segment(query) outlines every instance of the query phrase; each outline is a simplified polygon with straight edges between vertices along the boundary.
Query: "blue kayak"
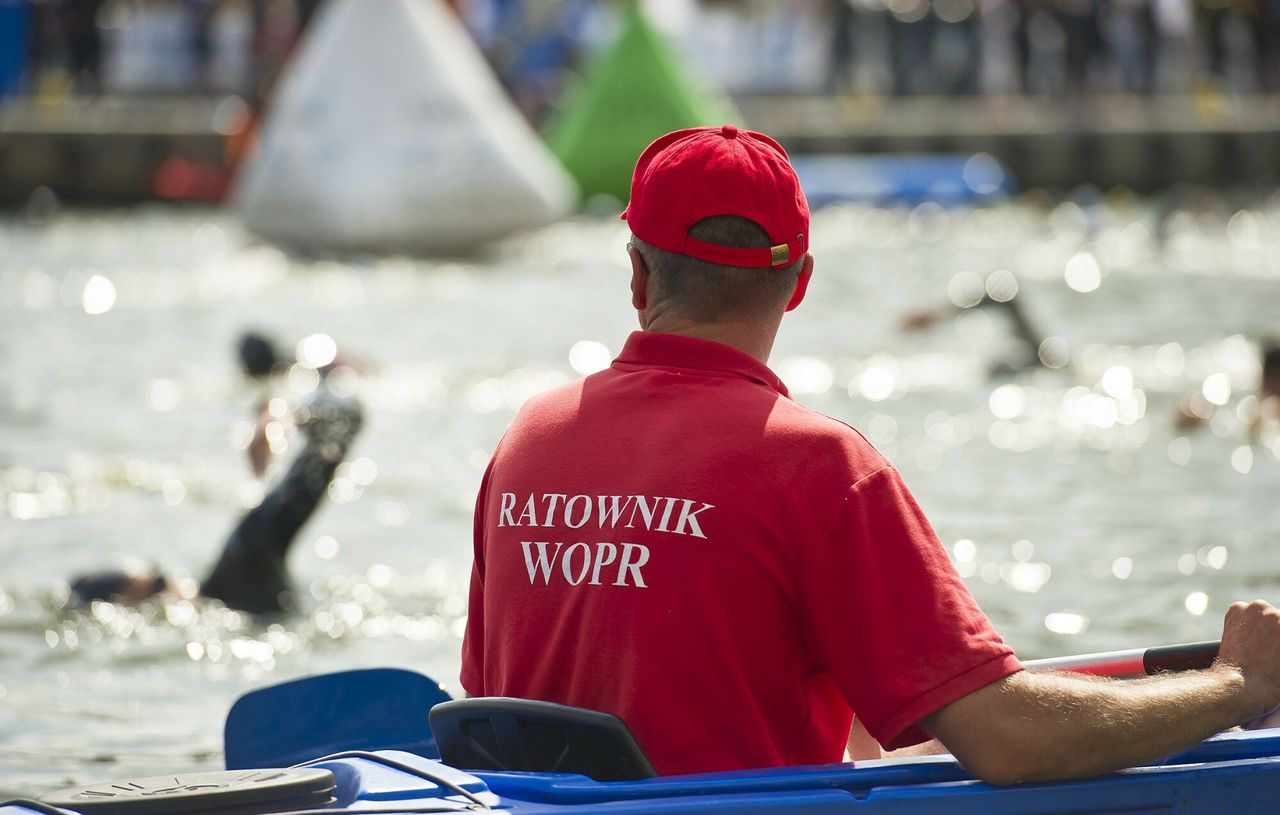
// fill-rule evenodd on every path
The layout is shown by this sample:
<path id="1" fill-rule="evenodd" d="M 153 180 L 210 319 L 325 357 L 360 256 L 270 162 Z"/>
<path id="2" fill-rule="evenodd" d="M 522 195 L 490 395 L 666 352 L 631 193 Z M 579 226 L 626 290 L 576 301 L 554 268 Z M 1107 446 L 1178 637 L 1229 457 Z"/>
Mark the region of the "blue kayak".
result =
<path id="1" fill-rule="evenodd" d="M 405 813 L 497 810 L 513 815 L 567 813 L 582 815 L 685 813 L 792 813 L 796 815 L 954 813 L 1019 813 L 1257 813 L 1273 811 L 1280 800 L 1280 729 L 1220 736 L 1162 766 L 1142 767 L 1090 780 L 1000 788 L 977 781 L 947 757 L 667 777 L 630 781 L 602 782 L 571 774 L 496 772 L 464 772 L 424 757 L 400 751 L 377 751 L 309 762 L 303 768 L 332 773 L 331 804 L 259 811 L 358 812 Z M 0 815 L 80 811 L 17 801 L 0 807 Z M 185 781 L 191 785 L 219 783 L 210 772 Z M 152 811 L 253 812 L 244 808 L 231 810 L 156 810 Z"/>
<path id="2" fill-rule="evenodd" d="M 473 812 L 491 810 L 512 815 L 661 815 L 665 813 L 793 813 L 797 815 L 855 815 L 1095 813 L 1179 813 L 1183 815 L 1272 812 L 1280 804 L 1280 728 L 1223 733 L 1161 763 L 1085 780 L 998 787 L 979 781 L 949 756 L 657 777 L 623 722 L 607 714 L 528 700 L 481 699 L 451 700 L 429 677 L 397 669 L 369 669 L 305 678 L 249 692 L 232 707 L 226 726 L 227 770 L 112 781 L 51 793 L 40 800 L 0 803 L 0 815 L 63 813 L 78 815 L 229 815 L 373 813 Z"/>

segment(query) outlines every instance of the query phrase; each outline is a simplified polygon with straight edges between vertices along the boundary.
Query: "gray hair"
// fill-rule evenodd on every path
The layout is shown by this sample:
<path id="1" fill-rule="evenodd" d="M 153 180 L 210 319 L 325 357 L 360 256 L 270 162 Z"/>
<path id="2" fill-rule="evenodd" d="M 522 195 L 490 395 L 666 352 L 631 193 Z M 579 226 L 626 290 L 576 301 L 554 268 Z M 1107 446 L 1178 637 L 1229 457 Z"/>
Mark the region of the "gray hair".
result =
<path id="1" fill-rule="evenodd" d="M 755 316 L 785 305 L 794 291 L 804 258 L 782 267 L 738 267 L 721 265 L 654 247 L 633 235 L 630 242 L 640 254 L 650 275 L 650 305 L 677 316 L 701 322 L 714 322 L 734 317 Z M 689 229 L 689 236 L 714 244 L 738 248 L 769 247 L 771 242 L 766 232 L 755 222 L 741 217 L 728 215 L 705 218 Z"/>

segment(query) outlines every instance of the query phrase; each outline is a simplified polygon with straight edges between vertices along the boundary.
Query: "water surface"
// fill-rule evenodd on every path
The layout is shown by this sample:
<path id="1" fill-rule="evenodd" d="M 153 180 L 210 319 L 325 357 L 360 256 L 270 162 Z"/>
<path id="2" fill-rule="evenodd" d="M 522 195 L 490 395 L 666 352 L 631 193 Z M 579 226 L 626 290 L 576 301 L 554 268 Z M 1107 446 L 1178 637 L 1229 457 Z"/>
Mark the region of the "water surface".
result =
<path id="1" fill-rule="evenodd" d="M 314 672 L 372 665 L 404 666 L 427 672 L 455 693 L 469 560 L 471 504 L 488 454 L 524 398 L 607 363 L 632 328 L 622 223 L 585 218 L 510 240 L 477 257 L 439 261 L 402 258 L 298 259 L 256 242 L 220 211 L 145 209 L 111 213 L 67 212 L 35 224 L 19 214 L 0 221 L 0 695 L 0 795 L 37 794 L 74 783 L 221 766 L 221 722 L 232 700 L 247 688 Z M 1026 201 L 979 210 L 843 208 L 815 217 L 816 275 L 806 304 L 785 323 L 771 361 L 802 402 L 859 426 L 901 470 L 984 607 L 1019 654 L 1031 657 L 1217 637 L 1221 609 L 1233 599 L 1280 596 L 1280 431 L 1247 431 L 1260 335 L 1280 332 L 1280 205 L 1206 206 L 1167 214 L 1154 204 L 1118 198 L 1085 204 Z M 320 333 L 362 364 L 346 381 L 366 405 L 366 425 L 326 504 L 303 532 L 291 557 L 307 612 L 267 627 L 220 608 L 172 601 L 131 608 L 102 604 L 78 612 L 62 608 L 67 577 L 133 557 L 197 577 L 208 567 L 240 510 L 262 494 L 239 449 L 252 408 L 265 393 L 244 381 L 234 365 L 233 341 L 247 327 L 266 331 L 286 347 Z M 971 297 L 975 286 L 1006 297 L 1011 281 L 1053 367 L 1001 373 L 1000 361 L 1020 351 L 999 308 L 948 312 L 926 332 L 901 332 L 903 314 Z M 1186 394 L 1209 419 L 1198 431 L 1174 427 L 1176 405 Z M 315 379 L 301 368 L 267 394 L 294 399 Z"/>

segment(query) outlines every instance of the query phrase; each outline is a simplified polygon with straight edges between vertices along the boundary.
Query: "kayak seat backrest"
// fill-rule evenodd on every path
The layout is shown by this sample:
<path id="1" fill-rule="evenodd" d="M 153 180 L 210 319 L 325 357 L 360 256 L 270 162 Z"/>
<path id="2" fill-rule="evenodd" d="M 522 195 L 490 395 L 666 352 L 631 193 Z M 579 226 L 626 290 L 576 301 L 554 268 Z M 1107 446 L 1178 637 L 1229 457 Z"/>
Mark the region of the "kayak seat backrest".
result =
<path id="1" fill-rule="evenodd" d="M 436 704 L 430 711 L 430 723 L 442 760 L 455 768 L 473 770 L 578 773 L 599 781 L 634 780 L 653 777 L 657 774 L 624 722 L 611 714 L 547 702 L 501 697 L 479 697 Z"/>
<path id="2" fill-rule="evenodd" d="M 336 672 L 297 679 L 247 692 L 234 703 L 225 720 L 224 746 L 226 769 L 285 767 L 341 751 L 395 749 L 430 758 L 438 757 L 426 715 L 434 704 L 451 699 L 434 680 L 413 671 L 394 668 L 372 668 Z"/>

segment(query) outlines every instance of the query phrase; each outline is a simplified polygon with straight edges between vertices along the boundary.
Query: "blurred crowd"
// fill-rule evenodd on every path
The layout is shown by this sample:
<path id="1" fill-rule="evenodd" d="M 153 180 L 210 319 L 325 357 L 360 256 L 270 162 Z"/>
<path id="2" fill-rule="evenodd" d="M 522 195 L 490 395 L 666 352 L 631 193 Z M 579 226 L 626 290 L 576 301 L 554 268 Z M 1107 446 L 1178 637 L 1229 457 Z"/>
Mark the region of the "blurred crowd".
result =
<path id="1" fill-rule="evenodd" d="M 6 6 L 22 9 L 7 15 L 25 26 L 25 66 L 13 85 L 16 91 L 48 98 L 74 94 L 121 93 L 181 94 L 226 93 L 253 95 L 280 70 L 321 0 L 0 0 L 0 11 Z"/>
<path id="2" fill-rule="evenodd" d="M 730 93 L 1004 94 L 1185 93 L 1211 88 L 1234 93 L 1273 93 L 1280 89 L 1280 0 L 641 0 L 651 18 L 690 66 Z M 10 53 L 0 64 L 0 92 L 52 95 L 94 93 L 258 93 L 280 69 L 322 0 L 0 0 L 0 50 Z M 624 0 L 451 0 L 455 8 L 520 104 L 535 120 L 594 51 L 610 41 Z"/>
<path id="3" fill-rule="evenodd" d="M 845 81 L 855 57 L 858 28 L 878 24 L 887 48 L 882 62 L 889 67 L 888 90 L 893 93 L 1129 93 L 1186 92 L 1208 86 L 1240 92 L 1273 92 L 1280 87 L 1280 2 L 1276 0 L 860 0 L 854 3 L 833 2 L 832 83 Z"/>

